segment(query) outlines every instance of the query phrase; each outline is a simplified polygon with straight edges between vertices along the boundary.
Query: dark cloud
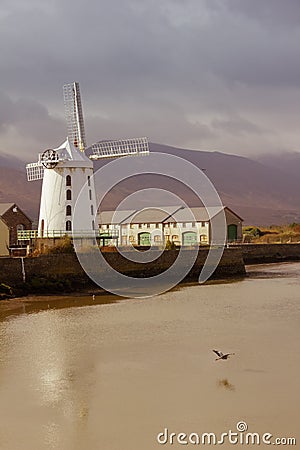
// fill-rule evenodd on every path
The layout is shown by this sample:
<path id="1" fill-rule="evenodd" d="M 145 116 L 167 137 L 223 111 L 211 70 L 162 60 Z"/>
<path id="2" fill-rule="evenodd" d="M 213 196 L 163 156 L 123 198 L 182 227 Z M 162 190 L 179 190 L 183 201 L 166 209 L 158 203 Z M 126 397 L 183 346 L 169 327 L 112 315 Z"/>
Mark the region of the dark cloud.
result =
<path id="1" fill-rule="evenodd" d="M 293 27 L 299 28 L 300 22 L 300 4 L 298 0 L 253 0 L 249 1 L 233 0 L 223 0 L 223 7 L 225 4 L 232 13 L 239 13 L 266 25 L 279 27 L 281 28 L 286 27 L 289 29 Z"/>
<path id="2" fill-rule="evenodd" d="M 80 80 L 88 139 L 90 143 L 103 137 L 146 135 L 153 141 L 197 148 L 209 148 L 241 153 L 260 147 L 263 151 L 271 151 L 280 144 L 292 150 L 297 149 L 297 129 L 295 115 L 299 116 L 300 52 L 299 48 L 300 34 L 298 1 L 288 0 L 241 1 L 237 0 L 125 0 L 92 0 L 88 1 L 54 0 L 45 3 L 35 0 L 2 0 L 0 8 L 1 91 L 0 114 L 0 149 L 31 153 L 43 147 L 58 145 L 65 135 L 61 84 L 75 80 Z"/>
<path id="3" fill-rule="evenodd" d="M 26 156 L 22 154 L 22 150 L 34 157 L 35 150 L 30 148 L 33 141 L 35 147 L 41 151 L 50 146 L 55 146 L 53 135 L 62 140 L 65 133 L 63 120 L 51 116 L 46 108 L 34 100 L 22 98 L 14 101 L 7 95 L 0 91 L 0 142 L 5 140 L 7 136 L 11 136 L 17 144 L 13 149 L 21 158 Z M 10 149 L 2 144 L 0 150 L 5 153 L 9 153 Z M 19 146 L 19 152 L 17 149 Z"/>
<path id="4" fill-rule="evenodd" d="M 212 125 L 215 130 L 219 130 L 230 134 L 241 135 L 261 135 L 267 131 L 262 130 L 259 126 L 251 122 L 240 117 L 232 117 L 226 120 L 222 119 L 223 120 L 216 119 L 212 121 Z"/>

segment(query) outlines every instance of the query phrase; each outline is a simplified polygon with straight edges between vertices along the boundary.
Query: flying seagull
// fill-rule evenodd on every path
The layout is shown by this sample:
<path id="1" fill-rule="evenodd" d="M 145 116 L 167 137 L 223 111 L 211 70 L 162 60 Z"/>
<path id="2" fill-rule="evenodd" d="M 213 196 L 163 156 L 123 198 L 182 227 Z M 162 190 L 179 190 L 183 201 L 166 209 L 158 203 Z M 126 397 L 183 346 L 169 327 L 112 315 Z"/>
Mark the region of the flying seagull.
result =
<path id="1" fill-rule="evenodd" d="M 227 360 L 230 355 L 235 355 L 235 353 L 228 353 L 224 354 L 220 351 L 214 350 L 212 351 L 217 354 L 218 358 L 216 358 L 216 362 L 218 360 Z"/>

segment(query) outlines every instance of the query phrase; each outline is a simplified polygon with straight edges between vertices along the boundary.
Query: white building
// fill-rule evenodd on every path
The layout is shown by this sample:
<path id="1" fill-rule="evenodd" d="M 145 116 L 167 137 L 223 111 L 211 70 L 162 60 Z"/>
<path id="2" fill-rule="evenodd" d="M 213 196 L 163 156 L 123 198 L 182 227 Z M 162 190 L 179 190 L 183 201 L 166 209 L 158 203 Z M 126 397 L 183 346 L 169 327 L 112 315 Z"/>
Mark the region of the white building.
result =
<path id="1" fill-rule="evenodd" d="M 171 207 L 155 208 L 149 208 L 142 210 L 112 211 L 100 211 L 98 215 L 99 229 L 102 240 L 104 245 L 135 245 L 139 246 L 162 245 L 169 241 L 178 245 L 190 246 L 193 245 L 209 245 L 211 238 L 211 229 L 209 217 L 204 207 L 195 207 L 189 208 L 174 206 Z M 227 242 L 238 242 L 242 240 L 242 223 L 243 219 L 226 206 L 222 208 L 216 208 L 214 216 L 218 215 L 224 210 L 227 228 Z"/>
<path id="2" fill-rule="evenodd" d="M 64 96 L 68 133 L 68 138 L 62 145 L 54 149 L 48 149 L 39 155 L 38 161 L 26 165 L 28 181 L 43 179 L 40 207 L 38 230 L 38 234 L 32 233 L 23 234 L 22 239 L 41 238 L 52 238 L 61 237 L 67 234 L 74 236 L 93 236 L 94 230 L 98 230 L 97 219 L 96 197 L 93 174 L 93 160 L 129 156 L 146 155 L 150 152 L 147 138 L 139 138 L 97 142 L 91 146 L 93 154 L 89 157 L 85 154 L 86 142 L 80 92 L 78 81 L 64 85 Z"/>
<path id="3" fill-rule="evenodd" d="M 83 232 L 88 233 L 92 233 L 95 228 L 96 202 L 96 198 L 93 177 L 93 163 L 86 155 L 73 145 L 68 140 L 55 150 L 59 162 L 54 168 L 45 168 L 44 173 L 41 198 L 38 231 L 39 237 L 52 237 L 74 232 L 79 234 Z M 75 206 L 80 209 L 80 214 L 77 214 L 77 221 L 73 220 Z"/>

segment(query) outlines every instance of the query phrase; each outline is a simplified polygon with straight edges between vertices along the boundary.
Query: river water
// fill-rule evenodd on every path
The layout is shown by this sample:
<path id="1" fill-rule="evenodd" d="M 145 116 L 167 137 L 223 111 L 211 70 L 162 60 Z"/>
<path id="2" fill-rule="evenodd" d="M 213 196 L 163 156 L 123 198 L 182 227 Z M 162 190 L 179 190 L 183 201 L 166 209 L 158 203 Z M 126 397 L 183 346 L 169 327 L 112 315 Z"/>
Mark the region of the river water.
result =
<path id="1" fill-rule="evenodd" d="M 273 438 L 296 437 L 300 449 L 299 420 L 299 384 L 300 354 L 299 349 L 300 262 L 248 268 L 249 277 L 241 281 L 203 285 L 186 285 L 154 298 L 117 300 L 109 296 L 96 299 L 95 304 L 91 304 L 90 298 L 58 299 L 50 305 L 29 305 L 23 313 L 2 318 L 0 325 L 0 450 L 42 450 L 46 449 L 69 450 L 149 450 L 161 448 L 198 448 L 195 434 L 211 432 L 219 436 L 229 430 L 236 431 L 237 422 L 247 422 L 248 432 L 271 433 Z M 212 349 L 234 352 L 234 356 L 225 361 L 216 361 Z M 175 440 L 181 431 L 192 441 L 186 446 Z M 169 430 L 159 437 L 163 443 L 168 433 L 168 444 L 162 445 L 157 442 L 157 434 Z M 221 448 L 242 447 L 225 441 Z M 171 432 L 176 433 L 174 444 L 170 444 Z"/>

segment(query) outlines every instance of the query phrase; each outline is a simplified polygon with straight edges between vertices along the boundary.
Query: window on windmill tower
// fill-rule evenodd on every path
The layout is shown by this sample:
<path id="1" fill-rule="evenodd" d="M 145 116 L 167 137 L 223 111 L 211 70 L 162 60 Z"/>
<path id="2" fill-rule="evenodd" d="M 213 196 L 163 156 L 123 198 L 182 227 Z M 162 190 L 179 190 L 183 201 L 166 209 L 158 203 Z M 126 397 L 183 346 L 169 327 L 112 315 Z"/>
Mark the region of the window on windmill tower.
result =
<path id="1" fill-rule="evenodd" d="M 71 205 L 67 205 L 66 208 L 66 216 L 71 216 Z"/>
<path id="2" fill-rule="evenodd" d="M 66 222 L 66 231 L 71 231 L 72 229 L 72 224 L 70 220 L 69 220 L 67 221 Z"/>
<path id="3" fill-rule="evenodd" d="M 72 176 L 68 175 L 66 177 L 66 186 L 71 186 L 71 177 Z"/>
<path id="4" fill-rule="evenodd" d="M 91 184 L 90 180 L 90 176 L 87 177 L 88 183 L 89 188 Z"/>
<path id="5" fill-rule="evenodd" d="M 66 192 L 66 200 L 72 200 L 72 192 L 69 188 Z"/>

